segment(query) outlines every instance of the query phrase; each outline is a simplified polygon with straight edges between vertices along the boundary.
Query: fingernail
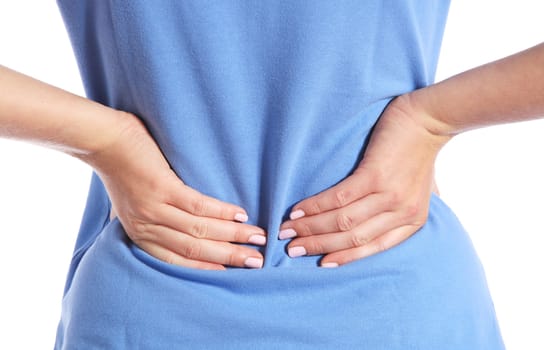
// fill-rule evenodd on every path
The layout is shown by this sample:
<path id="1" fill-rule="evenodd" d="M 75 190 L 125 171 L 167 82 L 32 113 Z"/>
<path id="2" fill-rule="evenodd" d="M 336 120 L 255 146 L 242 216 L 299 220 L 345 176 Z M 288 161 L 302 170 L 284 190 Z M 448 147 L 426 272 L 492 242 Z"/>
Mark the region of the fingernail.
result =
<path id="1" fill-rule="evenodd" d="M 248 216 L 246 214 L 240 213 L 236 213 L 234 217 L 234 218 L 236 221 L 245 222 L 248 220 Z"/>
<path id="2" fill-rule="evenodd" d="M 303 210 L 299 209 L 296 210 L 290 213 L 290 219 L 293 220 L 300 218 L 304 216 L 305 216 L 305 212 Z"/>
<path id="3" fill-rule="evenodd" d="M 263 263 L 263 259 L 259 258 L 252 257 L 248 257 L 244 262 L 245 267 L 252 268 L 262 268 Z"/>
<path id="4" fill-rule="evenodd" d="M 248 243 L 258 245 L 264 245 L 266 242 L 266 237 L 261 235 L 253 235 L 249 237 L 248 242 Z"/>
<path id="5" fill-rule="evenodd" d="M 281 230 L 278 235 L 278 236 L 280 240 L 296 237 L 297 235 L 296 231 L 290 228 L 282 230 Z"/>
<path id="6" fill-rule="evenodd" d="M 292 258 L 303 256 L 307 254 L 307 252 L 305 248 L 301 246 L 295 246 L 297 247 L 292 247 L 288 249 L 288 255 Z"/>
<path id="7" fill-rule="evenodd" d="M 334 268 L 339 266 L 339 264 L 335 262 L 326 262 L 328 263 L 323 263 L 322 262 L 321 267 L 326 268 Z"/>

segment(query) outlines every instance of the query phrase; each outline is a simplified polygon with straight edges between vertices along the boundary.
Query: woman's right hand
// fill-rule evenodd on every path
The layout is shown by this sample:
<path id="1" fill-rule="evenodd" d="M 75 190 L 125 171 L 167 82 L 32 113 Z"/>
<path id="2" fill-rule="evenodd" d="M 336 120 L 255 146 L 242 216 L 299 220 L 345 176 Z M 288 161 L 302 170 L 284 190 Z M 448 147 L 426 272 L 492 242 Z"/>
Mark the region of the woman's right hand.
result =
<path id="1" fill-rule="evenodd" d="M 129 113 L 119 112 L 123 126 L 118 136 L 110 145 L 81 158 L 95 168 L 106 188 L 112 203 L 112 217 L 116 215 L 131 240 L 142 249 L 153 256 L 165 262 L 192 268 L 220 270 L 228 266 L 259 268 L 263 265 L 263 257 L 256 249 L 232 243 L 244 243 L 263 245 L 267 242 L 263 228 L 243 223 L 248 219 L 244 209 L 202 194 L 184 184 L 170 167 L 159 148 L 140 120 Z"/>

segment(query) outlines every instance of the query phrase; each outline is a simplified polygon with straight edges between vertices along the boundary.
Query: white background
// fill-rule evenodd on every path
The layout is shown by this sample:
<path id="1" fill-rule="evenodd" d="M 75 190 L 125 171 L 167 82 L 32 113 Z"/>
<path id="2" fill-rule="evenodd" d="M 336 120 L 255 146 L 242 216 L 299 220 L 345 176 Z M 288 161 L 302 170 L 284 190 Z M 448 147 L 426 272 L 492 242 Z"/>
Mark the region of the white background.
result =
<path id="1" fill-rule="evenodd" d="M 544 303 L 543 251 L 544 241 L 544 165 L 544 121 L 534 121 L 473 131 L 457 137 L 443 151 L 438 161 L 437 178 L 444 199 L 456 212 L 471 235 L 486 270 L 505 342 L 509 349 L 544 349 L 543 325 Z M 0 348 L 38 349 L 52 347 L 59 314 L 63 286 L 85 201 L 91 170 L 85 165 L 65 155 L 31 145 L 0 139 L 0 323 Z M 487 1 L 453 0 L 439 67 L 438 80 L 534 45 L 544 40 L 541 1 Z M 54 1 L 18 1 L 0 0 L 0 63 L 75 93 L 83 95 L 77 69 L 63 24 Z"/>

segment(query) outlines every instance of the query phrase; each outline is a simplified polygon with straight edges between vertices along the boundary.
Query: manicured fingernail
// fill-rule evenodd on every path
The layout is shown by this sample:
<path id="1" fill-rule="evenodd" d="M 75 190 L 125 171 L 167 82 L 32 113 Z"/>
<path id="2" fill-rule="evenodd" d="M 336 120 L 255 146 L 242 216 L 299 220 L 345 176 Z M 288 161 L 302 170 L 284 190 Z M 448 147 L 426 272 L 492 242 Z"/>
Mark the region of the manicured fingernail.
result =
<path id="1" fill-rule="evenodd" d="M 305 212 L 303 210 L 299 209 L 296 210 L 290 213 L 290 219 L 293 220 L 300 218 L 304 216 L 305 216 Z"/>
<path id="2" fill-rule="evenodd" d="M 249 257 L 244 261 L 244 265 L 249 268 L 262 268 L 263 264 L 263 259 L 259 258 Z"/>
<path id="3" fill-rule="evenodd" d="M 296 231 L 290 228 L 288 228 L 280 231 L 278 236 L 280 240 L 296 237 L 297 235 Z"/>
<path id="4" fill-rule="evenodd" d="M 235 220 L 241 222 L 246 222 L 248 220 L 248 216 L 246 214 L 240 213 L 236 213 L 234 217 Z"/>
<path id="5" fill-rule="evenodd" d="M 322 262 L 321 267 L 326 268 L 335 268 L 339 266 L 339 264 L 335 262 L 326 262 L 328 263 L 323 263 Z"/>
<path id="6" fill-rule="evenodd" d="M 261 235 L 253 235 L 249 237 L 248 242 L 248 243 L 258 245 L 264 245 L 266 242 L 266 237 Z"/>
<path id="7" fill-rule="evenodd" d="M 305 248 L 301 246 L 295 246 L 297 247 L 292 247 L 288 249 L 288 255 L 292 258 L 303 256 L 307 254 L 307 252 Z"/>

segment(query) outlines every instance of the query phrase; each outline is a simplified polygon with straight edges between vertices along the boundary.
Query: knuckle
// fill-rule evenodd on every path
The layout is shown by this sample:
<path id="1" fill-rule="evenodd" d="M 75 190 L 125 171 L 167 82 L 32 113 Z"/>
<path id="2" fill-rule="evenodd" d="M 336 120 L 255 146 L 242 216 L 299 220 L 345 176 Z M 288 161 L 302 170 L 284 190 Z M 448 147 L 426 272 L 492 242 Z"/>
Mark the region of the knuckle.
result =
<path id="1" fill-rule="evenodd" d="M 412 219 L 416 219 L 420 216 L 420 207 L 419 203 L 414 202 L 407 205 L 406 206 L 404 209 L 404 213 L 406 218 L 412 220 Z"/>
<path id="2" fill-rule="evenodd" d="M 344 265 L 359 259 L 359 257 L 356 251 L 350 251 L 348 252 L 339 254 L 333 259 L 340 265 Z"/>
<path id="3" fill-rule="evenodd" d="M 354 248 L 362 246 L 368 244 L 368 238 L 367 240 L 364 236 L 354 233 L 350 235 L 349 242 L 351 248 Z"/>
<path id="4" fill-rule="evenodd" d="M 146 233 L 147 231 L 148 224 L 139 220 L 129 219 L 128 226 L 133 229 L 130 229 L 139 236 L 140 236 Z"/>
<path id="5" fill-rule="evenodd" d="M 385 251 L 386 249 L 387 251 L 387 247 L 385 243 L 382 239 L 378 239 L 373 242 L 373 244 L 375 249 L 373 250 L 377 253 L 380 253 Z"/>
<path id="6" fill-rule="evenodd" d="M 235 252 L 231 252 L 226 258 L 225 264 L 231 266 L 237 266 L 242 265 L 238 262 L 244 259 L 238 259 L 238 254 Z"/>
<path id="7" fill-rule="evenodd" d="M 191 228 L 190 233 L 193 237 L 201 239 L 207 237 L 208 233 L 208 224 L 203 220 L 199 220 L 194 224 L 193 224 Z"/>
<path id="8" fill-rule="evenodd" d="M 298 236 L 310 236 L 312 235 L 312 231 L 310 227 L 306 222 L 302 221 L 298 222 L 297 222 L 294 228 L 297 233 Z"/>
<path id="9" fill-rule="evenodd" d="M 320 241 L 319 239 L 312 239 L 310 240 L 306 240 L 303 245 L 308 253 L 309 254 L 318 254 L 326 252 L 323 245 Z"/>
<path id="10" fill-rule="evenodd" d="M 149 219 L 153 214 L 151 213 L 153 213 L 151 209 L 144 206 L 139 206 L 134 212 L 134 216 L 141 218 Z"/>
<path id="11" fill-rule="evenodd" d="M 232 236 L 233 242 L 244 242 L 248 240 L 249 238 L 253 233 L 254 232 L 247 232 L 241 229 L 235 229 L 233 232 Z"/>
<path id="12" fill-rule="evenodd" d="M 418 225 L 423 225 L 427 218 L 428 214 L 428 210 L 420 201 L 412 202 L 405 206 L 403 212 L 405 220 L 413 224 Z"/>
<path id="13" fill-rule="evenodd" d="M 349 203 L 349 193 L 348 191 L 343 189 L 339 189 L 334 192 L 334 195 L 335 203 L 338 207 L 342 207 Z"/>
<path id="14" fill-rule="evenodd" d="M 149 220 L 150 219 L 154 216 L 155 210 L 152 208 L 148 206 L 144 205 L 138 205 L 130 209 L 129 212 L 129 216 L 130 214 L 132 220 L 140 220 L 145 219 Z"/>
<path id="15" fill-rule="evenodd" d="M 174 265 L 178 263 L 178 259 L 176 255 L 172 252 L 168 252 L 163 256 L 162 260 L 167 263 L 170 264 Z"/>
<path id="16" fill-rule="evenodd" d="M 381 187 L 381 177 L 377 174 L 373 172 L 368 172 L 366 175 L 366 180 L 370 187 L 375 189 Z"/>
<path id="17" fill-rule="evenodd" d="M 389 193 L 388 194 L 386 199 L 387 205 L 391 208 L 395 208 L 399 206 L 401 204 L 402 200 L 402 195 L 397 191 L 393 191 Z"/>
<path id="18" fill-rule="evenodd" d="M 139 232 L 127 233 L 127 234 L 131 241 L 139 246 L 144 242 L 156 242 L 157 240 L 157 236 L 152 233 L 148 231 L 141 231 Z"/>
<path id="19" fill-rule="evenodd" d="M 152 185 L 153 185 L 155 189 L 165 189 L 171 186 L 172 182 L 173 183 L 177 184 L 180 180 L 175 176 L 173 172 L 162 172 L 157 176 L 153 177 L 153 179 L 151 179 Z"/>
<path id="20" fill-rule="evenodd" d="M 369 187 L 373 189 L 381 189 L 384 181 L 384 174 L 378 170 L 372 168 L 359 167 L 355 173 L 354 171 L 354 175 L 360 176 Z"/>
<path id="21" fill-rule="evenodd" d="M 196 260 L 200 259 L 201 253 L 201 245 L 197 242 L 192 242 L 182 248 L 182 255 L 189 259 Z"/>
<path id="22" fill-rule="evenodd" d="M 191 213 L 197 216 L 202 216 L 205 212 L 206 206 L 206 202 L 205 198 L 201 195 L 199 195 L 192 201 L 191 206 Z"/>
<path id="23" fill-rule="evenodd" d="M 314 215 L 322 212 L 322 207 L 319 202 L 318 200 L 312 200 L 308 205 L 308 214 Z"/>
<path id="24" fill-rule="evenodd" d="M 151 179 L 148 184 L 147 184 L 149 188 L 154 194 L 161 193 L 162 191 L 163 185 L 162 178 L 159 178 L 155 177 Z"/>
<path id="25" fill-rule="evenodd" d="M 353 219 L 348 215 L 344 213 L 339 213 L 336 217 L 336 222 L 338 230 L 343 231 L 348 231 L 352 229 L 354 224 Z"/>
<path id="26" fill-rule="evenodd" d="M 231 219 L 234 217 L 235 211 L 229 207 L 224 205 L 219 205 L 217 209 L 217 211 L 219 218 Z"/>
<path id="27" fill-rule="evenodd" d="M 133 241 L 140 240 L 152 240 L 154 235 L 151 232 L 151 224 L 134 218 L 129 218 L 126 227 L 124 226 L 126 232 L 131 234 L 129 235 Z"/>

